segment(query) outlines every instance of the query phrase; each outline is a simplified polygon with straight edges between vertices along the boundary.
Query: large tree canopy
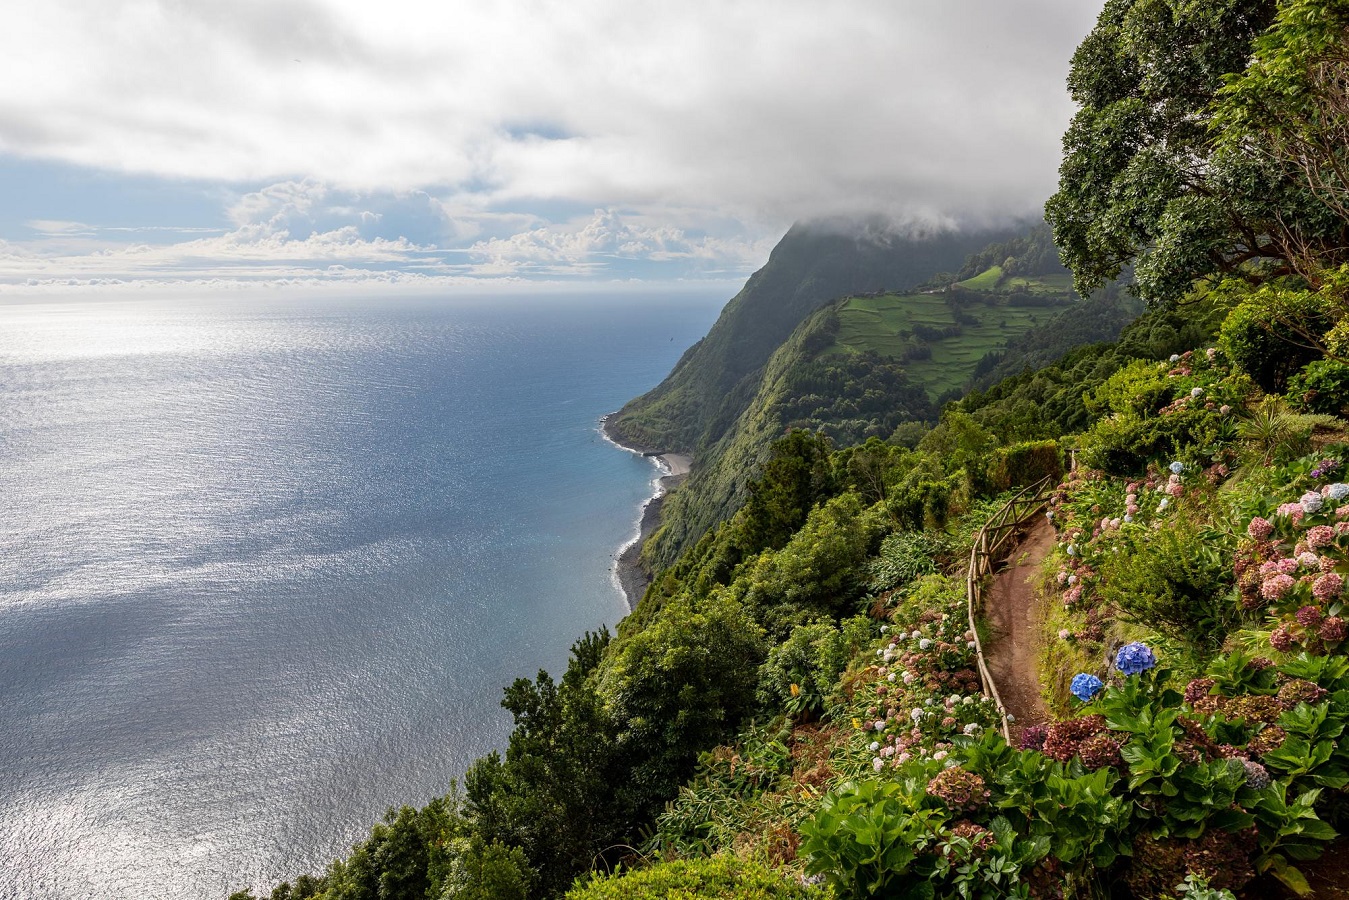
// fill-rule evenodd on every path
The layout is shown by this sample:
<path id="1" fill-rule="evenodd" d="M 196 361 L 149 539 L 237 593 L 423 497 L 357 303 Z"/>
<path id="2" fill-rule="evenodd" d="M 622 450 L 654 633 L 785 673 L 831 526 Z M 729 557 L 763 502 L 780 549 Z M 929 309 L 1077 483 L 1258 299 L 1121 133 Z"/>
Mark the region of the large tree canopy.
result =
<path id="1" fill-rule="evenodd" d="M 1325 202 L 1329 193 L 1308 182 L 1308 167 L 1270 134 L 1270 121 L 1285 121 L 1287 135 L 1298 134 L 1310 102 L 1290 113 L 1287 87 L 1334 46 L 1343 52 L 1342 31 L 1334 32 L 1333 22 L 1343 20 L 1344 0 L 1109 0 L 1095 28 L 1074 55 L 1068 86 L 1080 108 L 1065 136 L 1060 188 L 1047 207 L 1047 216 L 1081 293 L 1117 276 L 1127 263 L 1135 263 L 1136 291 L 1149 302 L 1172 302 L 1188 292 L 1197 278 L 1237 272 L 1254 281 L 1304 270 L 1305 259 L 1327 266 L 1345 261 L 1349 237 L 1343 210 Z M 1286 33 L 1305 24 L 1308 9 L 1322 12 L 1320 36 L 1294 42 L 1296 60 L 1288 46 Z M 1322 92 L 1343 99 L 1343 81 L 1321 79 Z M 1254 78 L 1264 58 L 1284 60 L 1269 77 Z M 1339 171 L 1317 169 L 1324 181 L 1338 179 Z M 1332 142 L 1338 137 L 1321 129 L 1315 137 Z"/>

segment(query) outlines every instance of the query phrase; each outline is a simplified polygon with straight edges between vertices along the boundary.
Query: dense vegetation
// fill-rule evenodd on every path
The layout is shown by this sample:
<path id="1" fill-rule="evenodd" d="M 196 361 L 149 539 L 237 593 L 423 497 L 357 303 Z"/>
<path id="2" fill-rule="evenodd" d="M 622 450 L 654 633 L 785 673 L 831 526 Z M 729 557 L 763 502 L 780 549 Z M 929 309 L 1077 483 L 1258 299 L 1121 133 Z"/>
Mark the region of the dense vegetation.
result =
<path id="1" fill-rule="evenodd" d="M 1138 257 L 1138 290 L 1154 304 L 1115 341 L 1076 348 L 1052 365 L 1011 375 L 947 405 L 933 423 L 895 426 L 883 404 L 843 402 L 849 384 L 903 393 L 903 367 L 879 354 L 823 355 L 839 327 L 836 307 L 815 311 L 763 365 L 763 385 L 746 396 L 735 430 L 772 443 L 736 510 L 661 569 L 640 606 L 616 631 L 582 637 L 562 678 L 518 679 L 503 701 L 517 721 L 507 752 L 478 761 L 450 797 L 396 812 L 326 872 L 275 888 L 273 898 L 725 897 L 730 898 L 1228 898 L 1336 888 L 1317 875 L 1349 814 L 1349 614 L 1349 422 L 1339 417 L 1349 408 L 1349 272 L 1332 237 L 1346 228 L 1342 89 L 1349 67 L 1349 9 L 1311 1 L 1112 0 L 1076 58 L 1070 83 L 1083 110 L 1066 139 L 1063 181 L 1049 214 L 1080 287 L 1091 287 Z M 1002 739 L 997 710 L 982 695 L 964 608 L 963 566 L 973 534 L 1010 488 L 1056 475 L 1049 516 L 1058 540 L 1043 569 L 1042 685 L 1058 721 Z M 784 413 L 811 427 L 781 434 Z M 1247 193 L 1212 190 L 1234 177 Z M 1180 246 L 1202 237 L 1203 254 Z"/>
<path id="2" fill-rule="evenodd" d="M 878 291 L 909 290 L 940 272 L 956 269 L 967 256 L 992 240 L 1006 240 L 1016 231 L 959 233 L 954 232 L 899 234 L 885 221 L 821 221 L 795 225 L 775 247 L 767 263 L 727 305 L 707 336 L 688 350 L 660 386 L 627 404 L 608 424 L 613 434 L 628 445 L 701 455 L 734 425 L 758 390 L 764 366 L 788 337 L 816 310 L 840 297 Z"/>
<path id="3" fill-rule="evenodd" d="M 873 292 L 839 298 L 807 317 L 742 388 L 754 390 L 745 403 L 733 396 L 726 401 L 741 411 L 716 440 L 702 444 L 690 479 L 666 499 L 661 528 L 643 548 L 643 560 L 652 571 L 668 567 L 710 529 L 729 517 L 744 501 L 753 472 L 766 460 L 771 443 L 788 428 L 819 429 L 843 446 L 876 437 L 902 441 L 919 423 L 934 424 L 941 401 L 957 396 L 980 375 L 991 371 L 1015 372 L 1032 363 L 1049 364 L 1080 344 L 1114 339 L 1139 309 L 1113 285 L 1085 302 L 1075 301 L 1063 274 L 1033 272 L 1027 263 L 1016 278 L 994 278 L 981 291 L 952 283 L 920 293 Z M 994 245 L 1000 252 L 1043 234 L 1043 227 L 1013 241 Z M 1028 347 L 1012 343 L 1021 335 L 1034 340 Z"/>

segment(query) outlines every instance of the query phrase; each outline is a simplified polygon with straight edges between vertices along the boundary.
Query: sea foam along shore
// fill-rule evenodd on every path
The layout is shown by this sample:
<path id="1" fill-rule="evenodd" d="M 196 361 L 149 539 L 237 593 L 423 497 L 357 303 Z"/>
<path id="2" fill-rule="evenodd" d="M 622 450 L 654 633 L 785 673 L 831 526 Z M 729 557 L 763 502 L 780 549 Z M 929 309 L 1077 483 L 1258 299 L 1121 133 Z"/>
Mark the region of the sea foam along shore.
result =
<path id="1" fill-rule="evenodd" d="M 688 474 L 692 461 L 691 457 L 682 454 L 653 452 L 626 445 L 614 438 L 608 431 L 607 424 L 610 416 L 606 415 L 600 419 L 599 432 L 604 439 L 620 449 L 648 458 L 656 468 L 658 475 L 652 480 L 653 494 L 643 505 L 635 524 L 634 533 L 615 555 L 611 575 L 616 585 L 624 594 L 630 611 L 634 609 L 642 597 L 650 581 L 649 576 L 640 564 L 640 550 L 647 538 L 659 527 L 661 506 L 667 491 L 681 483 Z"/>

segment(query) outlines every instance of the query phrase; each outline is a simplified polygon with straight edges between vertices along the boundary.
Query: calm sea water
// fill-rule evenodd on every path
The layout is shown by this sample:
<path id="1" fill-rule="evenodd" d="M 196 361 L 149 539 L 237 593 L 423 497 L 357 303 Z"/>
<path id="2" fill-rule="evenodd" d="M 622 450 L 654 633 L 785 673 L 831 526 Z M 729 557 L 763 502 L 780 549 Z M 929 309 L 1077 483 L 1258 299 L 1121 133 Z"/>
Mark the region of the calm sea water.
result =
<path id="1" fill-rule="evenodd" d="M 222 898 L 229 890 L 315 871 L 361 836 L 388 805 L 418 804 L 445 792 L 472 759 L 503 745 L 511 722 L 499 705 L 502 685 L 543 668 L 560 671 L 572 639 L 625 613 L 610 567 L 652 486 L 652 463 L 607 444 L 596 432 L 598 418 L 657 382 L 711 322 L 725 294 L 466 299 L 257 297 L 3 301 L 0 308 L 0 898 Z"/>

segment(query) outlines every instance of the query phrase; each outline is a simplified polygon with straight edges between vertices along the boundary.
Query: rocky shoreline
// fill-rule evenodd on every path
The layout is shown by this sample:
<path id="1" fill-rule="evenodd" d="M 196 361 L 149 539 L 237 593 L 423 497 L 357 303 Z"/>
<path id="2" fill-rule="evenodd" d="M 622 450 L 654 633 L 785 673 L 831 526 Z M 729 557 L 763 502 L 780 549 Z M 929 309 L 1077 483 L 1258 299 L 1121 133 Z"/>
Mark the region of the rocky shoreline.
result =
<path id="1" fill-rule="evenodd" d="M 608 430 L 608 415 L 601 419 L 600 430 L 605 439 L 625 450 L 652 459 L 665 474 L 658 479 L 655 494 L 643 506 L 637 538 L 623 548 L 615 562 L 616 578 L 625 595 L 629 611 L 634 610 L 650 584 L 651 576 L 641 564 L 641 549 L 647 540 L 660 526 L 661 509 L 666 495 L 686 479 L 692 460 L 688 455 L 660 452 L 628 445 L 616 439 Z"/>

